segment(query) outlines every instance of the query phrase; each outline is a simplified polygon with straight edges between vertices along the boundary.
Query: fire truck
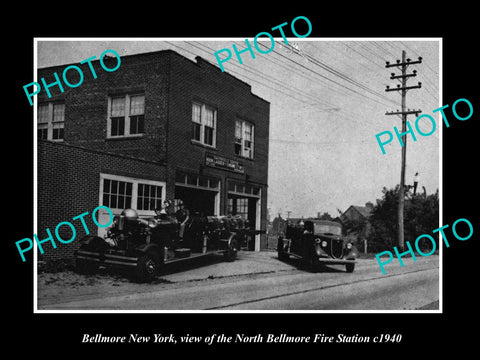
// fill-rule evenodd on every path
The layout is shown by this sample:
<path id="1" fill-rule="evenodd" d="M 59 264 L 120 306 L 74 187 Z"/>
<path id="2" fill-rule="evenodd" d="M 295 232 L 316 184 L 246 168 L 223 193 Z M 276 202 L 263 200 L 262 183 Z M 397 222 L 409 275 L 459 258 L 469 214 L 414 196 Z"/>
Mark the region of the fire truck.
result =
<path id="1" fill-rule="evenodd" d="M 223 255 L 225 261 L 233 262 L 236 258 L 238 249 L 250 234 L 245 222 L 242 218 L 234 216 L 204 216 L 198 213 L 190 215 L 181 225 L 174 217 L 165 214 L 149 218 L 140 218 L 135 209 L 125 209 L 121 214 L 114 217 L 112 224 L 103 238 L 96 236 L 86 236 L 79 240 L 79 248 L 75 253 L 77 271 L 81 273 L 91 273 L 97 270 L 99 266 L 119 266 L 129 268 L 137 281 L 143 282 L 153 280 L 165 264 L 183 261 L 194 258 L 216 254 Z"/>

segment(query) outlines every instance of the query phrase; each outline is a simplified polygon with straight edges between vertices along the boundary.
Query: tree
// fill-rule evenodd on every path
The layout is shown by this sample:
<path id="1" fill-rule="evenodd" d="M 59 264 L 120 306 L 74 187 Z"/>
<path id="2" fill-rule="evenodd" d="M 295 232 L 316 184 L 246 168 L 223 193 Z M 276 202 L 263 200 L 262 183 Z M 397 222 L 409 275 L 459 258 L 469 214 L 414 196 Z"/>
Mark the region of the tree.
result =
<path id="1" fill-rule="evenodd" d="M 322 220 L 324 220 L 333 221 L 333 217 L 327 212 L 324 212 L 321 216 L 319 211 L 317 214 L 317 219 Z"/>
<path id="2" fill-rule="evenodd" d="M 397 216 L 398 197 L 399 185 L 392 189 L 388 189 L 384 187 L 382 191 L 384 195 L 382 199 L 377 199 L 376 205 L 373 208 L 370 219 L 371 227 L 371 233 L 369 239 L 369 245 L 371 250 L 375 252 L 386 250 L 391 250 L 393 246 L 397 246 L 397 233 L 398 229 Z M 438 228 L 439 208 L 438 189 L 435 194 L 426 196 L 426 193 L 413 195 L 407 192 L 406 196 L 404 214 L 404 228 L 405 240 L 413 244 L 417 237 L 422 234 L 430 234 L 438 241 L 438 236 L 432 235 L 432 230 Z M 432 244 L 426 239 L 420 245 L 421 249 L 428 248 Z"/>

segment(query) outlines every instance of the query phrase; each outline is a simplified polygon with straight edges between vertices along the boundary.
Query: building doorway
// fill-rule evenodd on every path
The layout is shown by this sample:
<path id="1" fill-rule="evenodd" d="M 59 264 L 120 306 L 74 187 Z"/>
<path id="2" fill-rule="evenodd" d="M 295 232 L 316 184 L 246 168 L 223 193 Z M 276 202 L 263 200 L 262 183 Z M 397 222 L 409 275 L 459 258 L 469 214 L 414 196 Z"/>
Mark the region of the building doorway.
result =
<path id="1" fill-rule="evenodd" d="M 175 189 L 175 199 L 179 199 L 183 201 L 185 208 L 189 210 L 191 214 L 196 213 L 201 215 L 210 216 L 215 215 L 216 202 L 217 192 L 208 190 L 197 189 L 188 187 L 176 186 Z"/>

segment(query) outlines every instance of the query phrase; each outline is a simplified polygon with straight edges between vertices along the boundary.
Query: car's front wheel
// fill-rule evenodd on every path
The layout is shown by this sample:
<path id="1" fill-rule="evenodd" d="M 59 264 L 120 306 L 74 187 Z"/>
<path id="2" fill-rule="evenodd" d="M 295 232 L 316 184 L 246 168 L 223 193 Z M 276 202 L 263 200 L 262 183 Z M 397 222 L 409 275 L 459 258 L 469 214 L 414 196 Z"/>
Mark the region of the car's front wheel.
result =
<path id="1" fill-rule="evenodd" d="M 355 265 L 354 263 L 350 263 L 346 264 L 346 271 L 350 273 L 352 273 L 354 271 Z"/>

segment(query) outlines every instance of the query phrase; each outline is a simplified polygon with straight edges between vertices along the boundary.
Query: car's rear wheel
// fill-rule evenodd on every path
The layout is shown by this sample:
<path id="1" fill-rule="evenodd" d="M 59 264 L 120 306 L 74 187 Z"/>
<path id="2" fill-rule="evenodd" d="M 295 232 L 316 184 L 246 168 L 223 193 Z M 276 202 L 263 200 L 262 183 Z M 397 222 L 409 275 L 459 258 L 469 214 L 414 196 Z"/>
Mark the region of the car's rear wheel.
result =
<path id="1" fill-rule="evenodd" d="M 238 244 L 236 237 L 232 237 L 228 245 L 228 249 L 224 252 L 224 257 L 225 261 L 230 262 L 236 261 L 235 260 L 237 256 Z"/>

